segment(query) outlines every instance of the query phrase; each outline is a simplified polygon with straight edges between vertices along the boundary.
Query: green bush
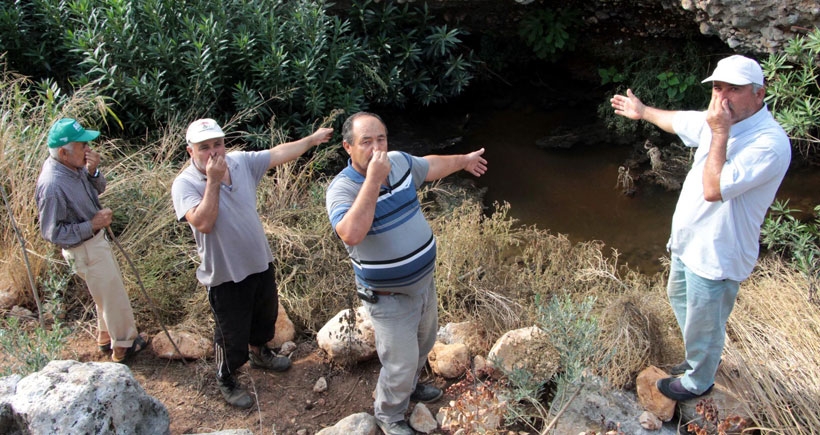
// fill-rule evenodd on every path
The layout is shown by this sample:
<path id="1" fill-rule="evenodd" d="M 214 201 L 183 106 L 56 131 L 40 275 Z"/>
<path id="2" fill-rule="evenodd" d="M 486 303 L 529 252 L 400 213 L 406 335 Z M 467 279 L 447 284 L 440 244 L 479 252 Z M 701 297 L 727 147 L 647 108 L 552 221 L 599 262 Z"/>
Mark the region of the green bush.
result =
<path id="1" fill-rule="evenodd" d="M 767 92 L 766 101 L 777 120 L 790 136 L 794 147 L 804 156 L 814 161 L 820 161 L 818 154 L 820 146 L 820 85 L 818 79 L 820 68 L 817 61 L 820 57 L 820 28 L 816 28 L 804 37 L 796 37 L 787 43 L 783 52 L 770 55 L 762 64 L 767 84 Z"/>
<path id="2" fill-rule="evenodd" d="M 551 9 L 543 9 L 532 12 L 523 18 L 519 29 L 519 35 L 523 40 L 533 51 L 537 57 L 544 60 L 555 61 L 561 53 L 574 50 L 576 37 L 573 26 L 580 21 L 580 15 L 577 10 L 570 8 L 568 9 L 560 9 L 556 11 Z"/>
<path id="3" fill-rule="evenodd" d="M 118 104 L 114 108 L 129 133 L 142 136 L 146 130 L 158 129 L 181 116 L 210 116 L 224 121 L 239 113 L 238 127 L 251 133 L 249 139 L 255 147 L 268 143 L 270 129 L 282 128 L 290 135 L 301 136 L 315 128 L 311 123 L 338 108 L 348 113 L 365 108 L 371 103 L 400 104 L 414 102 L 430 105 L 462 92 L 472 79 L 473 54 L 463 48 L 460 29 L 434 25 L 426 8 L 355 1 L 352 10 L 352 21 L 328 14 L 329 5 L 324 0 L 228 0 L 220 2 L 205 0 L 176 1 L 172 0 L 79 0 L 68 2 L 4 2 L 0 7 L 0 52 L 7 51 L 9 67 L 38 80 L 53 80 L 62 88 L 92 83 Z"/>
<path id="4" fill-rule="evenodd" d="M 820 205 L 815 206 L 813 220 L 801 220 L 796 215 L 802 211 L 788 207 L 788 200 L 784 201 L 775 200 L 761 228 L 761 243 L 768 249 L 787 257 L 794 268 L 808 279 L 809 284 L 808 293 L 809 300 L 820 302 L 816 295 L 820 286 L 820 245 Z"/>
<path id="5" fill-rule="evenodd" d="M 644 56 L 636 60 L 628 60 L 621 65 L 609 65 L 598 70 L 602 85 L 613 86 L 613 93 L 625 93 L 628 88 L 647 105 L 668 110 L 701 110 L 707 107 L 710 95 L 709 87 L 700 84 L 700 77 L 707 77 L 708 67 L 699 54 L 698 49 L 694 44 L 686 43 L 679 52 L 663 54 L 656 56 Z M 663 133 L 653 125 L 645 122 L 638 122 L 615 115 L 610 103 L 611 94 L 607 94 L 605 101 L 598 106 L 598 114 L 608 127 L 619 134 L 634 135 L 644 138 L 658 138 Z"/>
<path id="6" fill-rule="evenodd" d="M 11 360 L 0 372 L 0 376 L 6 376 L 13 373 L 26 375 L 40 370 L 50 361 L 58 357 L 70 332 L 69 328 L 65 328 L 59 323 L 54 323 L 49 331 L 38 326 L 29 328 L 37 322 L 22 322 L 16 317 L 0 318 L 0 350 Z"/>

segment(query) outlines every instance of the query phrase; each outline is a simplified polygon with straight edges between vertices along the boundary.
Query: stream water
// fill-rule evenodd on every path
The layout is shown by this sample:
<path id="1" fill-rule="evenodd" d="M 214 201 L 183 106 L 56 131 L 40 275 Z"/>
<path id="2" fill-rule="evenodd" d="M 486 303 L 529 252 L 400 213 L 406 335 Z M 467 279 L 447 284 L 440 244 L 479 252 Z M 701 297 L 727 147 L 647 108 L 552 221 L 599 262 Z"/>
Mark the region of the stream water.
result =
<path id="1" fill-rule="evenodd" d="M 488 173 L 476 180 L 478 185 L 487 188 L 485 204 L 507 201 L 511 206 L 511 215 L 521 223 L 567 235 L 574 242 L 597 240 L 604 242 L 604 253 L 611 257 L 617 252 L 619 264 L 650 274 L 663 270 L 659 258 L 665 256 L 671 221 L 679 191 L 668 191 L 656 185 L 641 182 L 633 196 L 625 196 L 617 185 L 618 169 L 631 154 L 631 147 L 612 143 L 589 144 L 565 149 L 542 149 L 535 146 L 536 141 L 563 126 L 598 122 L 593 108 L 583 107 L 544 110 L 535 105 L 518 105 L 500 109 L 464 106 L 445 108 L 443 113 L 427 113 L 417 120 L 406 114 L 392 118 L 419 134 L 435 137 L 440 143 L 442 138 L 460 136 L 459 145 L 443 153 L 467 152 L 484 147 L 489 165 Z M 778 199 L 789 199 L 790 207 L 808 211 L 820 202 L 820 168 L 792 167 L 778 193 Z M 401 145 L 407 145 L 414 138 L 400 137 Z M 395 142 L 391 129 L 391 148 Z"/>

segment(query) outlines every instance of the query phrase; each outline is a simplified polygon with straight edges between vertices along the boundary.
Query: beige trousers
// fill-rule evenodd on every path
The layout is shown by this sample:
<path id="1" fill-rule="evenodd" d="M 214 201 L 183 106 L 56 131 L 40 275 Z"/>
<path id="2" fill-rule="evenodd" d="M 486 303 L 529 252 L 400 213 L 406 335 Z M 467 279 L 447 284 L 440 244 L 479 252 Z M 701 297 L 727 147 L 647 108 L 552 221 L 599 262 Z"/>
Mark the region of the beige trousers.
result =
<path id="1" fill-rule="evenodd" d="M 108 332 L 111 337 L 113 347 L 130 347 L 138 334 L 129 298 L 123 282 L 122 276 L 110 245 L 104 236 L 102 229 L 93 237 L 82 244 L 73 248 L 62 250 L 64 258 L 73 266 L 75 273 L 85 281 L 96 306 L 98 327 L 100 331 Z"/>

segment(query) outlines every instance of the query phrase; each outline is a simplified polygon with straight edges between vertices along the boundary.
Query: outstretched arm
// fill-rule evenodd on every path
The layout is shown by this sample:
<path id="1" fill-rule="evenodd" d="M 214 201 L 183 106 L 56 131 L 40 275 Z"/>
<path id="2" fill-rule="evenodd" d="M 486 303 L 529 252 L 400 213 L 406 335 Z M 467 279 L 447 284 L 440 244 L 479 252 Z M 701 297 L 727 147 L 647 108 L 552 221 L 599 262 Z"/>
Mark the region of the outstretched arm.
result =
<path id="1" fill-rule="evenodd" d="M 457 171 L 464 170 L 479 178 L 487 169 L 487 162 L 482 156 L 485 152 L 484 147 L 478 150 L 468 154 L 443 156 L 441 155 L 432 155 L 424 156 L 424 159 L 428 161 L 429 165 L 429 169 L 425 181 L 434 181 L 445 177 Z"/>
<path id="2" fill-rule="evenodd" d="M 269 169 L 279 165 L 293 160 L 297 158 L 312 147 L 328 141 L 331 137 L 333 130 L 332 128 L 319 128 L 312 134 L 296 141 L 280 144 L 270 149 L 270 160 Z"/>
<path id="3" fill-rule="evenodd" d="M 611 100 L 611 105 L 615 110 L 615 114 L 635 120 L 644 120 L 655 125 L 668 133 L 674 134 L 673 121 L 676 111 L 671 111 L 663 110 L 645 105 L 632 93 L 631 89 L 628 89 L 626 95 L 615 95 Z"/>

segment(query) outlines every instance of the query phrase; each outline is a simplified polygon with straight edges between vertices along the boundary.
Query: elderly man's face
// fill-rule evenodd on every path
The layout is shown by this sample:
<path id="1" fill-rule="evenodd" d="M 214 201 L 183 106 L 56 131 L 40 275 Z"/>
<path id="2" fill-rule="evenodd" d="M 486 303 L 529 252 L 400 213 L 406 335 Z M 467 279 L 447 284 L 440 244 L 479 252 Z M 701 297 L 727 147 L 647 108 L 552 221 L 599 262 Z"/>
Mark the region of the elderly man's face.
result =
<path id="1" fill-rule="evenodd" d="M 371 116 L 362 116 L 355 119 L 352 126 L 353 143 L 343 142 L 343 146 L 350 156 L 353 168 L 358 172 L 366 175 L 368 166 L 374 151 L 388 151 L 388 144 L 386 128 L 379 119 Z"/>
<path id="2" fill-rule="evenodd" d="M 69 151 L 65 148 L 61 148 L 58 152 L 60 156 L 60 162 L 69 167 L 76 170 L 86 166 L 86 152 L 90 150 L 87 142 L 71 142 Z"/>
<path id="3" fill-rule="evenodd" d="M 207 164 L 210 158 L 218 155 L 225 156 L 225 151 L 224 138 L 220 137 L 203 141 L 198 143 L 193 143 L 187 146 L 187 151 L 191 157 L 195 167 L 204 174 L 205 172 Z"/>
<path id="4" fill-rule="evenodd" d="M 753 84 L 743 85 L 735 85 L 724 82 L 714 81 L 712 85 L 712 94 L 717 97 L 728 101 L 733 125 L 748 118 L 758 111 L 762 107 L 765 94 L 765 89 L 761 87 L 757 92 L 753 91 Z"/>

